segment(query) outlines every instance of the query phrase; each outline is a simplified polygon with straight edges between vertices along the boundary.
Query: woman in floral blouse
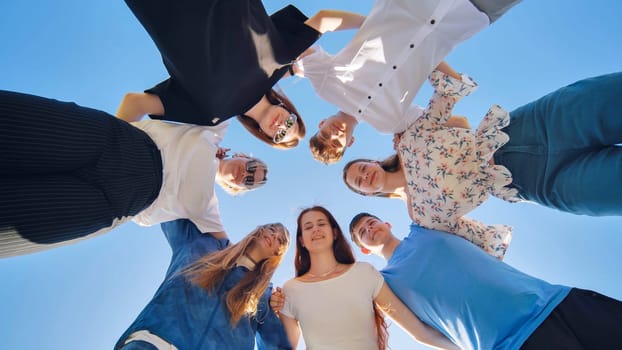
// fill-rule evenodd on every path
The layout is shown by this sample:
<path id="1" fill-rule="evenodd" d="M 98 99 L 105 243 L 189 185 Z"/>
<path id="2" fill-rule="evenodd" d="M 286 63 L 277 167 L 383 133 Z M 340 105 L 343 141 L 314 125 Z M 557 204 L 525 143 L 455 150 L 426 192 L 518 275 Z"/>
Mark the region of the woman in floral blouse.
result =
<path id="1" fill-rule="evenodd" d="M 622 119 L 610 117 L 621 110 L 622 72 L 579 81 L 517 109 L 510 114 L 497 105 L 492 106 L 477 130 L 453 127 L 448 122 L 454 104 L 461 98 L 471 93 L 477 86 L 469 77 L 450 76 L 434 71 L 429 78 L 436 91 L 423 116 L 412 124 L 395 143 L 398 153 L 381 162 L 365 159 L 353 160 L 344 167 L 344 180 L 350 189 L 360 194 L 402 198 L 407 201 L 410 215 L 413 221 L 422 226 L 452 232 L 469 240 L 493 255 L 502 258 L 511 237 L 511 229 L 503 225 L 487 225 L 463 216 L 485 201 L 491 194 L 510 202 L 529 200 L 570 213 L 590 215 L 622 215 L 622 180 L 619 169 L 622 160 Z"/>
<path id="2" fill-rule="evenodd" d="M 381 163 L 372 160 L 362 159 L 352 161 L 344 167 L 344 181 L 348 187 L 359 194 L 401 198 L 408 202 L 409 214 L 415 223 L 422 226 L 452 232 L 467 239 L 494 256 L 502 258 L 511 238 L 511 228 L 504 225 L 488 225 L 463 216 L 485 201 L 491 193 L 512 201 L 517 200 L 515 191 L 504 186 L 511 184 L 511 175 L 505 167 L 491 164 L 492 154 L 509 139 L 500 129 L 509 123 L 508 114 L 497 106 L 493 106 L 476 131 L 466 128 L 446 126 L 454 105 L 458 100 L 474 91 L 477 85 L 466 75 L 452 77 L 436 70 L 428 77 L 435 89 L 435 93 L 423 115 L 406 130 L 397 144 L 398 153 Z"/>

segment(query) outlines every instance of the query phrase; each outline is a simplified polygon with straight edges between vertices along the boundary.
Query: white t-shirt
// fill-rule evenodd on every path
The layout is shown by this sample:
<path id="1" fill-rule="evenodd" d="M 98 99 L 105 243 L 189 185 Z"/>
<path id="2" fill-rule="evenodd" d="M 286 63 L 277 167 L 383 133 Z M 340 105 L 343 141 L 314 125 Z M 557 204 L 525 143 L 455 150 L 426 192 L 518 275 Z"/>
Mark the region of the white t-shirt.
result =
<path id="1" fill-rule="evenodd" d="M 305 76 L 309 79 L 318 95 L 359 120 L 367 122 L 381 133 L 391 133 L 402 132 L 422 114 L 422 108 L 411 104 L 422 84 L 433 70 L 457 44 L 469 38 L 489 24 L 488 17 L 467 0 L 376 0 L 374 6 L 352 41 L 335 56 L 330 56 L 321 49 L 303 58 L 300 64 Z"/>
<path id="2" fill-rule="evenodd" d="M 163 183 L 159 194 L 155 201 L 147 208 L 132 218 L 138 225 L 149 226 L 181 218 L 188 218 L 198 227 L 201 232 L 215 232 L 224 231 L 219 212 L 218 201 L 214 189 L 219 160 L 215 155 L 227 125 L 212 127 L 173 123 L 157 120 L 143 120 L 132 124 L 146 132 L 153 140 L 161 152 L 163 167 Z"/>
<path id="3" fill-rule="evenodd" d="M 307 349 L 312 350 L 377 350 L 377 336 L 374 318 L 373 301 L 378 294 L 384 282 L 382 275 L 370 264 L 365 262 L 356 262 L 352 267 L 340 276 L 328 280 L 317 282 L 304 282 L 294 279 L 287 281 L 283 287 L 283 291 L 286 297 L 284 306 L 280 313 L 295 319 L 299 322 Z"/>

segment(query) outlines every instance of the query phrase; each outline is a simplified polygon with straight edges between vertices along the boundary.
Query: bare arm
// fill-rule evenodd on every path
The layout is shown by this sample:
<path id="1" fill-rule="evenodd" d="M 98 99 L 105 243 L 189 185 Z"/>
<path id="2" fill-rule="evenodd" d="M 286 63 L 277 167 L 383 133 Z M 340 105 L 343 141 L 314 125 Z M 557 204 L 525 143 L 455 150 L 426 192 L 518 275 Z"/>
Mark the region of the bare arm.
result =
<path id="1" fill-rule="evenodd" d="M 389 317 L 401 327 L 405 331 L 418 341 L 428 346 L 438 349 L 456 349 L 461 349 L 453 343 L 441 333 L 420 321 L 418 317 L 400 301 L 400 300 L 391 290 L 385 282 L 375 300 L 375 301 L 388 317 Z"/>
<path id="2" fill-rule="evenodd" d="M 448 120 L 445 125 L 447 127 L 452 127 L 468 129 L 470 128 L 470 126 L 466 117 L 453 115 Z"/>
<path id="3" fill-rule="evenodd" d="M 301 332 L 300 330 L 298 321 L 296 319 L 280 314 L 279 317 L 283 325 L 292 349 L 296 349 L 297 348 Z"/>
<path id="4" fill-rule="evenodd" d="M 330 31 L 334 31 L 359 28 L 365 19 L 366 17 L 362 15 L 350 12 L 337 10 L 321 10 L 306 21 L 305 24 L 313 28 L 319 32 L 324 33 Z"/>
<path id="5" fill-rule="evenodd" d="M 436 67 L 436 71 L 437 70 L 454 78 L 460 80 L 462 79 L 461 74 L 457 72 L 450 66 L 445 62 L 447 61 L 443 61 Z"/>
<path id="6" fill-rule="evenodd" d="M 145 93 L 127 93 L 123 98 L 116 113 L 117 117 L 128 122 L 132 122 L 140 120 L 145 114 L 164 115 L 164 107 L 160 99 L 157 95 Z"/>

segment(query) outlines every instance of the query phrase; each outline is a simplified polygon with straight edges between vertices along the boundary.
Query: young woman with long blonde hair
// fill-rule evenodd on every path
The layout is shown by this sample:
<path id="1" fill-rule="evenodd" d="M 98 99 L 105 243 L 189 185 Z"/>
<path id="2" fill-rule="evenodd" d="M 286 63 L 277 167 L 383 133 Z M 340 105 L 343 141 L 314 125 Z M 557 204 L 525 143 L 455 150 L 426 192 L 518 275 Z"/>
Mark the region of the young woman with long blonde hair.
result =
<path id="1" fill-rule="evenodd" d="M 232 245 L 224 233 L 202 233 L 190 220 L 177 220 L 162 224 L 163 231 L 172 249 L 171 262 L 164 280 L 152 299 L 116 344 L 115 349 L 211 349 L 252 350 L 255 345 L 255 335 L 259 336 L 258 349 L 290 349 L 289 345 L 280 322 L 268 305 L 270 293 L 269 282 L 289 245 L 289 233 L 281 223 L 260 225 L 238 243 Z"/>

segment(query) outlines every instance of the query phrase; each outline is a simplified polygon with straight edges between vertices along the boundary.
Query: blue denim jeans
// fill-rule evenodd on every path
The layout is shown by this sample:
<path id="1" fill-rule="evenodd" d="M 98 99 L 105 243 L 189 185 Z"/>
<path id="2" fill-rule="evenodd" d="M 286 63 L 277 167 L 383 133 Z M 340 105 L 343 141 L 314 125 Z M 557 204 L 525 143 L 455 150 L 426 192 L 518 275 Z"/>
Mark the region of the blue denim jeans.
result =
<path id="1" fill-rule="evenodd" d="M 156 346 L 153 345 L 147 342 L 139 340 L 138 340 L 127 343 L 118 350 L 157 350 Z"/>
<path id="2" fill-rule="evenodd" d="M 622 141 L 622 73 L 615 73 L 579 81 L 553 92 L 510 113 L 511 119 L 510 125 L 503 130 L 510 136 L 510 141 L 494 154 L 495 163 L 506 166 L 512 173 L 513 179 L 512 186 L 517 188 L 522 198 L 550 207 L 571 213 L 597 216 L 610 215 L 622 215 L 622 149 L 619 145 Z"/>

